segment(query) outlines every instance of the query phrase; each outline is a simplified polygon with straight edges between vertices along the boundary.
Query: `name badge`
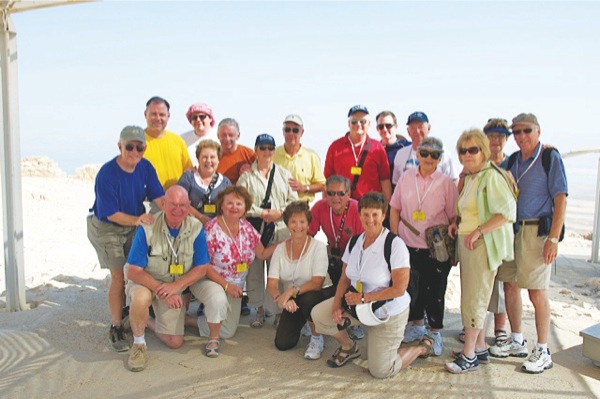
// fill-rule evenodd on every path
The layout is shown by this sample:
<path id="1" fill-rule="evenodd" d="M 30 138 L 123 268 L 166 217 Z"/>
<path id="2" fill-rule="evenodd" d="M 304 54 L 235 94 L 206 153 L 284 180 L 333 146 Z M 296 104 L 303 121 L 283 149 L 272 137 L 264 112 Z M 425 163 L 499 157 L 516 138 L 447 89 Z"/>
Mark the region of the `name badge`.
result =
<path id="1" fill-rule="evenodd" d="M 182 264 L 171 264 L 169 268 L 169 273 L 172 275 L 183 275 L 184 273 L 184 265 Z"/>
<path id="2" fill-rule="evenodd" d="M 412 213 L 412 217 L 413 221 L 425 221 L 426 219 L 426 217 L 425 212 L 421 211 L 413 211 Z"/>
<path id="3" fill-rule="evenodd" d="M 216 212 L 216 205 L 214 204 L 207 204 L 203 205 L 203 213 L 208 214 L 215 214 Z"/>
<path id="4" fill-rule="evenodd" d="M 362 283 L 360 280 L 356 282 L 356 290 L 359 292 L 357 293 L 361 293 L 363 292 L 363 288 Z"/>
<path id="5" fill-rule="evenodd" d="M 236 269 L 237 273 L 241 273 L 249 271 L 248 270 L 248 266 L 247 262 L 241 262 L 236 265 Z"/>
<path id="6" fill-rule="evenodd" d="M 354 175 L 361 175 L 362 171 L 362 168 L 357 166 L 355 166 L 351 168 L 351 174 Z"/>

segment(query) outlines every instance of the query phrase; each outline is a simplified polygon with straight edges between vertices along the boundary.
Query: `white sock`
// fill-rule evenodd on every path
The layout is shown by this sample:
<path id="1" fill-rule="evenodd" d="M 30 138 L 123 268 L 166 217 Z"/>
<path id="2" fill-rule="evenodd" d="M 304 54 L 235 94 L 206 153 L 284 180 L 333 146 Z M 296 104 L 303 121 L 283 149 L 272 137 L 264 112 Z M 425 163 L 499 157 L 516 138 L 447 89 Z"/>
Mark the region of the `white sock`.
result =
<path id="1" fill-rule="evenodd" d="M 538 343 L 536 344 L 536 348 L 541 349 L 542 349 L 543 352 L 548 353 L 547 342 L 546 344 L 542 344 Z"/>
<path id="2" fill-rule="evenodd" d="M 321 335 L 311 335 L 311 338 L 312 340 L 323 341 L 323 336 Z"/>
<path id="3" fill-rule="evenodd" d="M 523 333 L 517 333 L 513 332 L 511 333 L 512 339 L 513 341 L 519 344 L 523 344 L 524 340 Z"/>
<path id="4" fill-rule="evenodd" d="M 139 337 L 134 336 L 133 338 L 134 338 L 133 344 L 142 344 L 146 345 L 145 336 L 146 335 L 143 335 Z"/>

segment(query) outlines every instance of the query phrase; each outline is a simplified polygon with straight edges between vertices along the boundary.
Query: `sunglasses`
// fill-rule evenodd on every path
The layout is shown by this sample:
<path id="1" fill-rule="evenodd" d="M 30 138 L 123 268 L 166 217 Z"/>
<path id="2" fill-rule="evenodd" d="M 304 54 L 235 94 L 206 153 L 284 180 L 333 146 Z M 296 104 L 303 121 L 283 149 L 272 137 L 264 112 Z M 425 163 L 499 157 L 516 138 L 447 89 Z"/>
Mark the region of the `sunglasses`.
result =
<path id="1" fill-rule="evenodd" d="M 190 117 L 191 121 L 195 121 L 199 119 L 202 121 L 204 121 L 206 119 L 207 115 L 205 114 L 199 114 L 197 115 L 191 115 Z"/>
<path id="2" fill-rule="evenodd" d="M 351 119 L 350 121 L 352 125 L 357 125 L 359 123 L 364 126 L 368 121 L 367 119 L 359 119 L 361 120 L 355 119 Z"/>
<path id="3" fill-rule="evenodd" d="M 384 128 L 388 130 L 391 130 L 394 125 L 389 123 L 387 124 L 378 124 L 377 127 L 378 130 L 384 130 Z"/>
<path id="4" fill-rule="evenodd" d="M 513 130 L 513 134 L 516 135 L 520 135 L 522 133 L 528 134 L 532 133 L 533 129 L 531 128 L 524 128 L 526 129 Z"/>
<path id="5" fill-rule="evenodd" d="M 337 196 L 342 197 L 345 195 L 346 195 L 347 191 L 326 191 L 326 194 L 331 197 Z"/>
<path id="6" fill-rule="evenodd" d="M 144 152 L 145 148 L 145 146 L 140 144 L 136 145 L 130 144 L 126 144 L 125 147 L 126 150 L 130 152 L 134 150 L 134 148 L 136 149 L 138 153 L 140 153 Z"/>
<path id="7" fill-rule="evenodd" d="M 289 133 L 290 131 L 296 134 L 300 132 L 300 130 L 299 128 L 295 128 L 285 127 L 284 129 L 283 127 L 283 130 L 285 133 Z"/>
<path id="8" fill-rule="evenodd" d="M 258 147 L 261 151 L 266 151 L 266 150 L 270 151 L 274 151 L 275 149 L 275 147 L 271 145 L 263 145 Z"/>
<path id="9" fill-rule="evenodd" d="M 421 157 L 426 158 L 430 156 L 434 160 L 438 160 L 441 156 L 442 154 L 439 152 L 431 152 L 421 149 L 423 150 L 419 150 L 419 153 Z"/>
<path id="10" fill-rule="evenodd" d="M 480 147 L 474 146 L 473 147 L 465 148 L 461 147 L 460 149 L 459 147 L 459 153 L 460 155 L 464 155 L 468 152 L 470 154 L 474 155 L 478 153 L 481 149 Z"/>

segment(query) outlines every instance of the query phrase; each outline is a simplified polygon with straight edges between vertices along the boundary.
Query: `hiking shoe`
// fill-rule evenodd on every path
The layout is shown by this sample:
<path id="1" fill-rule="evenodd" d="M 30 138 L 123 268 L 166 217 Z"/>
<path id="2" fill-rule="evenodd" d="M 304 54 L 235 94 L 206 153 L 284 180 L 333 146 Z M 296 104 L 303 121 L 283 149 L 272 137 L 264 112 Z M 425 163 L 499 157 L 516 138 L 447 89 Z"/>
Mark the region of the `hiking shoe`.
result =
<path id="1" fill-rule="evenodd" d="M 416 341 L 421 341 L 425 335 L 427 331 L 425 326 L 418 326 L 414 324 L 408 324 L 405 330 L 404 337 L 405 338 L 401 341 L 406 343 Z"/>
<path id="2" fill-rule="evenodd" d="M 445 364 L 445 368 L 450 372 L 454 374 L 460 374 L 468 372 L 477 370 L 479 367 L 479 362 L 476 356 L 473 360 L 468 360 L 462 352 L 459 357 L 453 361 Z"/>
<path id="3" fill-rule="evenodd" d="M 316 360 L 320 358 L 322 353 L 324 349 L 324 342 L 323 338 L 320 334 L 319 336 L 312 336 L 305 352 L 304 357 L 306 359 L 312 360 Z"/>
<path id="4" fill-rule="evenodd" d="M 354 326 L 350 326 L 348 329 L 348 333 L 350 338 L 354 340 L 360 340 L 364 338 L 365 337 L 365 333 L 362 325 L 356 325 Z"/>
<path id="5" fill-rule="evenodd" d="M 147 350 L 145 344 L 134 344 L 130 353 L 128 361 L 128 367 L 130 371 L 134 372 L 138 372 L 144 370 L 148 359 Z"/>
<path id="6" fill-rule="evenodd" d="M 491 356 L 501 358 L 505 358 L 509 356 L 522 358 L 527 357 L 528 353 L 527 342 L 525 339 L 522 344 L 520 344 L 512 340 L 512 338 L 509 338 L 505 343 L 498 345 L 494 345 L 489 348 L 489 352 Z"/>
<path id="7" fill-rule="evenodd" d="M 109 341 L 113 349 L 118 352 L 122 352 L 126 351 L 130 349 L 129 343 L 126 341 L 125 332 L 123 326 L 119 325 L 120 326 L 111 326 L 109 332 Z"/>
<path id="8" fill-rule="evenodd" d="M 545 351 L 541 348 L 536 348 L 532 352 L 528 359 L 524 362 L 521 368 L 524 372 L 533 374 L 537 374 L 541 373 L 545 370 L 553 367 L 553 363 L 551 357 L 549 349 Z"/>
<path id="9" fill-rule="evenodd" d="M 490 363 L 489 351 L 486 349 L 479 351 L 475 350 L 475 354 L 480 364 L 486 364 Z M 455 359 L 459 358 L 462 354 L 462 352 L 460 351 L 452 351 L 452 357 Z"/>
<path id="10" fill-rule="evenodd" d="M 427 334 L 434 340 L 432 348 L 433 348 L 433 355 L 435 356 L 439 356 L 442 354 L 443 348 L 443 344 L 442 337 L 440 332 L 434 332 L 434 333 Z"/>
<path id="11" fill-rule="evenodd" d="M 312 334 L 310 327 L 308 323 L 307 324 L 306 322 L 301 331 L 301 334 L 304 336 L 311 336 Z"/>

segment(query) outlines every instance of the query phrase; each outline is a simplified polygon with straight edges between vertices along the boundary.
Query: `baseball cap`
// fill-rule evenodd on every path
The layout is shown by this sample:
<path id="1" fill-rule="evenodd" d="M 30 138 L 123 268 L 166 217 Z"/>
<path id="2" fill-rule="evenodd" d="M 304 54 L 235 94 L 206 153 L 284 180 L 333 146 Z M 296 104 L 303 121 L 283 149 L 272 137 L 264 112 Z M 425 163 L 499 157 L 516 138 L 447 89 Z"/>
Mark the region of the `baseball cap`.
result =
<path id="1" fill-rule="evenodd" d="M 138 141 L 145 145 L 146 143 L 146 137 L 144 129 L 138 126 L 129 125 L 123 128 L 120 134 L 120 140 L 128 142 L 131 141 Z"/>
<path id="2" fill-rule="evenodd" d="M 255 142 L 255 147 L 262 145 L 266 145 L 268 144 L 274 146 L 276 145 L 275 142 L 274 138 L 270 135 L 265 133 L 258 135 Z"/>
<path id="3" fill-rule="evenodd" d="M 210 127 L 214 127 L 215 123 L 215 119 L 214 118 L 212 109 L 206 104 L 201 102 L 197 102 L 199 103 L 192 104 L 188 109 L 186 116 L 189 122 L 191 122 L 191 115 L 194 114 L 199 113 L 203 113 L 211 117 Z"/>
<path id="4" fill-rule="evenodd" d="M 369 114 L 369 112 L 366 106 L 362 105 L 359 104 L 352 107 L 350 109 L 348 113 L 348 117 L 349 117 L 358 112 L 362 112 L 366 114 Z"/>
<path id="5" fill-rule="evenodd" d="M 535 126 L 540 127 L 537 118 L 534 114 L 530 113 L 521 113 L 512 119 L 512 123 L 510 127 L 512 129 L 515 125 L 520 124 L 534 125 Z"/>
<path id="6" fill-rule="evenodd" d="M 295 114 L 289 114 L 291 115 L 287 115 L 284 120 L 284 123 L 289 122 L 294 123 L 300 126 L 301 127 L 303 127 L 303 121 L 301 117 L 299 115 Z"/>
<path id="7" fill-rule="evenodd" d="M 418 111 L 411 114 L 410 114 L 407 121 L 407 125 L 411 124 L 411 123 L 416 121 L 420 122 L 429 123 L 429 121 L 427 115 L 423 112 Z"/>

